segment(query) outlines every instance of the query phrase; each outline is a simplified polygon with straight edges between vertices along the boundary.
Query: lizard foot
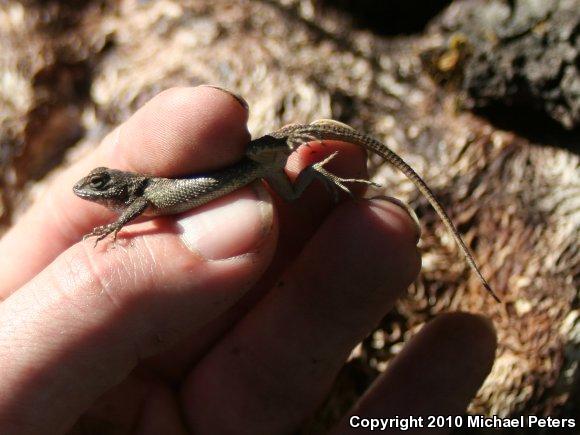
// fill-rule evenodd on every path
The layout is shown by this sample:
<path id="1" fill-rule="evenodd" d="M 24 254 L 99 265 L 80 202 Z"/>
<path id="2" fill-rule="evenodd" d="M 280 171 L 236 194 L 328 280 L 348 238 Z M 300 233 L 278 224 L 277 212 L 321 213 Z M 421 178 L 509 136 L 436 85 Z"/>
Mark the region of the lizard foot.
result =
<path id="1" fill-rule="evenodd" d="M 349 188 L 344 183 L 361 183 L 377 187 L 381 187 L 380 185 L 369 180 L 364 179 L 344 178 L 339 177 L 331 173 L 324 168 L 324 165 L 337 156 L 338 150 L 323 160 L 313 165 L 311 170 L 315 171 L 315 177 L 324 183 L 325 186 L 332 196 L 335 202 L 339 202 L 339 195 L 340 191 L 347 193 L 353 200 L 355 196 Z"/>
<path id="2" fill-rule="evenodd" d="M 109 234 L 113 233 L 113 244 L 117 239 L 117 235 L 121 228 L 118 227 L 114 222 L 110 224 L 101 226 L 95 228 L 89 233 L 83 236 L 83 240 L 91 237 L 96 236 L 94 247 L 96 247 L 99 242 L 100 241 L 106 238 Z"/>

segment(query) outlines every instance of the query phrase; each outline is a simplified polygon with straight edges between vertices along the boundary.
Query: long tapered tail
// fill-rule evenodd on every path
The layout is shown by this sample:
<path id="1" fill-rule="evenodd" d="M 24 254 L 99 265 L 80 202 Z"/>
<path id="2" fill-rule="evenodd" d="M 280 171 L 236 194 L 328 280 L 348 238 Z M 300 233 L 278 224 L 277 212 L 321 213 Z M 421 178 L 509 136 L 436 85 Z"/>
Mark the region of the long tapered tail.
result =
<path id="1" fill-rule="evenodd" d="M 423 180 L 406 162 L 383 143 L 369 136 L 360 133 L 349 126 L 333 120 L 320 120 L 308 125 L 294 125 L 293 132 L 297 137 L 310 135 L 321 139 L 345 141 L 356 144 L 378 155 L 402 172 L 418 189 L 425 197 L 436 212 L 464 255 L 469 265 L 478 277 L 484 287 L 497 302 L 501 301 L 482 274 L 470 250 L 465 243 L 459 232 L 444 209 L 431 190 Z"/>

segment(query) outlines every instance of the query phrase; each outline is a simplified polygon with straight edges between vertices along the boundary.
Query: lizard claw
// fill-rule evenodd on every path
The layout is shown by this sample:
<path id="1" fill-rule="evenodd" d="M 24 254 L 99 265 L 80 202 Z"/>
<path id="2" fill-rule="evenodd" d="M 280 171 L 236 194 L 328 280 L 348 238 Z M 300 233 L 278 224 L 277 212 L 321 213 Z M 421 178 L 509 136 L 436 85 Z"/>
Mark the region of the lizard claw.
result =
<path id="1" fill-rule="evenodd" d="M 113 242 L 117 241 L 117 234 L 120 229 L 114 224 L 107 224 L 109 225 L 100 226 L 95 228 L 89 233 L 83 236 L 83 240 L 87 239 L 94 236 L 96 237 L 95 242 L 93 247 L 95 248 L 101 240 L 105 239 L 109 234 L 113 233 Z"/>
<path id="2" fill-rule="evenodd" d="M 335 202 L 338 202 L 339 198 L 338 194 L 340 190 L 348 194 L 351 198 L 355 199 L 355 195 L 353 193 L 344 183 L 361 183 L 378 187 L 380 187 L 380 185 L 369 180 L 349 178 L 342 178 L 331 173 L 324 168 L 325 165 L 338 155 L 338 151 L 336 151 L 323 160 L 313 165 L 312 168 L 315 172 L 317 178 L 321 180 L 332 195 Z"/>

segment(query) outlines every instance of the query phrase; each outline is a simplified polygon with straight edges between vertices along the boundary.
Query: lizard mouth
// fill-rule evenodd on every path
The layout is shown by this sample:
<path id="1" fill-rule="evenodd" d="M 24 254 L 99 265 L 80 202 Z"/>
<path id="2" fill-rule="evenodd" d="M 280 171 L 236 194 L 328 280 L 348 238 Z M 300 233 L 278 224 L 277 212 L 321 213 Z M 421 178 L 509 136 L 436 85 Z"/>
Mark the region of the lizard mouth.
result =
<path id="1" fill-rule="evenodd" d="M 86 190 L 84 190 L 81 183 L 78 183 L 73 186 L 73 192 L 78 196 L 82 198 L 86 198 L 90 195 L 89 194 Z"/>

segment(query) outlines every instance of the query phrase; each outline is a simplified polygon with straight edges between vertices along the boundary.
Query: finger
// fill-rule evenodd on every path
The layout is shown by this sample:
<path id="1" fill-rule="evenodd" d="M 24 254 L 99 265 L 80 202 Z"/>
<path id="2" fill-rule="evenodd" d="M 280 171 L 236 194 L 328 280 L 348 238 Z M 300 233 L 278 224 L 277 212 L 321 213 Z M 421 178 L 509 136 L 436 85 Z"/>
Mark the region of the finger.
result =
<path id="1" fill-rule="evenodd" d="M 338 371 L 351 350 L 387 312 L 395 299 L 415 277 L 419 264 L 416 246 L 417 235 L 415 226 L 405 211 L 390 202 L 374 201 L 346 202 L 331 214 L 275 288 L 200 362 L 186 382 L 184 392 L 188 420 L 194 432 L 199 433 L 236 431 L 240 433 L 286 433 L 294 430 L 301 421 L 315 409 L 330 387 Z M 219 411 L 223 416 L 224 408 L 228 415 L 218 423 L 211 417 Z"/>
<path id="2" fill-rule="evenodd" d="M 99 166 L 110 166 L 121 169 L 163 176 L 176 176 L 221 167 L 239 159 L 249 138 L 246 127 L 247 111 L 239 102 L 228 93 L 208 87 L 170 89 L 159 94 L 104 140 L 95 151 L 65 171 L 47 187 L 44 194 L 0 241 L 0 275 L 4 278 L 0 285 L 0 301 L 41 270 L 61 252 L 76 242 L 94 227 L 112 219 L 113 214 L 101 206 L 81 200 L 72 193 L 72 185 L 93 168 Z"/>
<path id="3" fill-rule="evenodd" d="M 184 341 L 177 344 L 173 350 L 154 356 L 150 363 L 157 373 L 162 373 L 168 381 L 180 382 L 191 368 L 223 334 L 257 303 L 279 278 L 280 272 L 292 262 L 335 205 L 327 190 L 316 182 L 311 188 L 307 189 L 303 196 L 295 202 L 287 203 L 273 193 L 280 229 L 276 251 L 273 260 L 265 274 L 260 278 L 259 283 L 244 295 L 242 300 L 221 316 L 208 324 L 198 333 Z M 366 174 L 366 153 L 355 145 L 334 141 L 325 141 L 324 145 L 313 143 L 308 147 L 301 147 L 298 152 L 291 155 L 287 167 L 288 174 L 293 180 L 306 166 L 321 160 L 338 149 L 340 155 L 327 166 L 330 171 L 344 177 L 364 178 Z M 363 192 L 359 185 L 358 192 Z"/>
<path id="4" fill-rule="evenodd" d="M 276 196 L 276 205 L 279 215 L 281 230 L 277 255 L 270 269 L 272 273 L 272 279 L 277 279 L 279 272 L 285 268 L 302 250 L 305 244 L 312 236 L 335 206 L 332 196 L 321 183 L 315 182 L 297 202 L 289 204 Z M 293 180 L 307 166 L 322 160 L 338 150 L 338 157 L 332 160 L 326 167 L 329 172 L 345 178 L 367 178 L 366 157 L 366 152 L 357 146 L 343 142 L 333 141 L 325 141 L 324 144 L 312 143 L 307 147 L 303 146 L 294 154 L 290 156 L 287 167 L 288 174 Z M 360 195 L 364 192 L 366 186 L 352 185 L 353 191 Z"/>
<path id="5" fill-rule="evenodd" d="M 490 371 L 493 364 L 496 346 L 496 337 L 492 323 L 486 318 L 465 313 L 452 313 L 439 316 L 422 329 L 393 361 L 386 372 L 378 379 L 356 407 L 340 424 L 336 431 L 336 434 L 359 433 L 361 420 L 367 418 L 422 417 L 422 424 L 407 431 L 407 433 L 433 433 L 433 428 L 428 428 L 428 416 L 455 416 L 463 414 L 472 399 Z M 439 433 L 450 433 L 451 427 L 440 429 Z"/>
<path id="6" fill-rule="evenodd" d="M 91 242 L 78 243 L 59 256 L 32 280 L 5 300 L 0 306 L 0 433 L 39 433 L 62 433 L 103 393 L 127 377 L 139 362 L 179 341 L 228 309 L 258 278 L 268 265 L 275 246 L 276 228 L 272 205 L 263 189 L 246 188 L 181 216 L 176 229 L 169 219 L 162 220 L 160 229 L 150 221 L 132 226 L 128 232 L 129 244 L 122 238 L 114 249 L 103 246 L 93 250 Z"/>
<path id="7" fill-rule="evenodd" d="M 130 377 L 114 387 L 102 396 L 77 420 L 72 428 L 65 433 L 69 435 L 100 434 L 126 434 L 155 435 L 159 434 L 184 435 L 188 433 L 181 416 L 181 408 L 178 397 L 170 386 L 147 373 L 142 370 L 134 370 Z"/>

